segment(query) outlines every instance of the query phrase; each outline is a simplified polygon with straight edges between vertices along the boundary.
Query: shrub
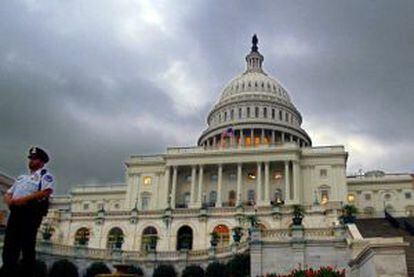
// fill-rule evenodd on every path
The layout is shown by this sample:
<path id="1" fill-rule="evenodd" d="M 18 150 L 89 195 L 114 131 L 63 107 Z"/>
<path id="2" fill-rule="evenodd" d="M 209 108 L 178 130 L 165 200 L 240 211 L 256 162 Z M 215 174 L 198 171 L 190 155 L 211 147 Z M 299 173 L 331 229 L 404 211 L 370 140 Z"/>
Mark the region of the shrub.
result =
<path id="1" fill-rule="evenodd" d="M 249 254 L 236 254 L 226 265 L 226 272 L 229 277 L 235 277 L 250 276 L 250 258 Z"/>
<path id="2" fill-rule="evenodd" d="M 339 270 L 329 266 L 325 266 L 327 267 L 322 267 L 316 270 L 311 268 L 305 269 L 300 269 L 302 268 L 292 270 L 291 272 L 286 275 L 275 274 L 275 273 L 271 274 L 267 274 L 264 276 L 269 277 L 345 277 L 345 269 L 341 270 Z"/>
<path id="3" fill-rule="evenodd" d="M 79 277 L 78 269 L 77 269 L 76 265 L 69 261 L 64 259 L 65 260 L 59 260 L 55 262 L 54 263 L 51 268 L 49 272 L 49 277 Z"/>
<path id="4" fill-rule="evenodd" d="M 226 277 L 226 265 L 223 264 L 218 262 L 211 262 L 207 267 L 205 273 L 205 277 Z"/>
<path id="5" fill-rule="evenodd" d="M 173 266 L 169 265 L 160 265 L 154 270 L 153 277 L 177 277 L 176 272 Z"/>
<path id="6" fill-rule="evenodd" d="M 130 266 L 126 271 L 125 273 L 130 274 L 134 274 L 138 276 L 144 276 L 143 272 L 141 268 L 137 266 Z"/>
<path id="7" fill-rule="evenodd" d="M 204 272 L 203 268 L 197 265 L 190 265 L 185 268 L 182 273 L 182 277 L 202 277 L 204 276 Z"/>
<path id="8" fill-rule="evenodd" d="M 111 273 L 111 271 L 105 263 L 101 262 L 94 262 L 87 268 L 86 273 L 84 276 L 87 277 L 94 277 L 99 274 L 102 274 Z"/>

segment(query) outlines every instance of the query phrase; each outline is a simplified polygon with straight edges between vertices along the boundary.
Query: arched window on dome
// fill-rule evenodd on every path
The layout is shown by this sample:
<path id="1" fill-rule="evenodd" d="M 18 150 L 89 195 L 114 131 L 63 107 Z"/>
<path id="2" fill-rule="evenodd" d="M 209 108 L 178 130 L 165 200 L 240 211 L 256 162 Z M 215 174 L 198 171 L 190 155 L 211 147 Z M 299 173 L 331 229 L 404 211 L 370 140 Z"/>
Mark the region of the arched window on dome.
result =
<path id="1" fill-rule="evenodd" d="M 247 107 L 247 113 L 246 111 L 247 115 L 247 118 L 250 118 L 250 107 Z"/>
<path id="2" fill-rule="evenodd" d="M 261 86 L 263 90 L 264 88 L 264 82 L 261 82 Z"/>
<path id="3" fill-rule="evenodd" d="M 124 240 L 124 235 L 122 230 L 118 227 L 114 227 L 109 231 L 107 239 L 107 249 L 122 249 L 122 247 Z"/>
<path id="4" fill-rule="evenodd" d="M 255 107 L 255 117 L 258 118 L 259 116 L 259 107 Z"/>
<path id="5" fill-rule="evenodd" d="M 234 118 L 234 110 L 233 108 L 230 112 L 230 120 L 233 120 Z"/>
<path id="6" fill-rule="evenodd" d="M 248 88 L 251 88 L 251 82 L 248 82 Z"/>
<path id="7" fill-rule="evenodd" d="M 282 118 L 282 112 L 283 111 L 279 110 L 279 119 L 281 122 Z"/>
<path id="8" fill-rule="evenodd" d="M 213 232 L 216 233 L 216 234 L 218 238 L 218 242 L 217 247 L 223 247 L 228 245 L 230 240 L 230 232 L 229 228 L 225 225 L 224 225 L 220 224 L 222 225 L 218 225 L 214 228 Z"/>
<path id="9" fill-rule="evenodd" d="M 255 83 L 255 88 L 259 87 L 258 86 L 257 80 Z"/>
<path id="10" fill-rule="evenodd" d="M 263 109 L 263 117 L 266 118 L 267 118 L 267 109 L 265 106 Z"/>
<path id="11" fill-rule="evenodd" d="M 242 108 L 239 108 L 238 117 L 240 120 L 242 117 Z"/>
<path id="12" fill-rule="evenodd" d="M 227 121 L 227 112 L 225 110 L 224 115 L 224 121 Z"/>
<path id="13" fill-rule="evenodd" d="M 141 251 L 157 250 L 156 249 L 157 242 L 158 238 L 158 234 L 156 228 L 152 226 L 147 226 L 143 231 L 141 239 Z"/>
<path id="14" fill-rule="evenodd" d="M 243 81 L 242 86 L 243 91 L 245 88 L 245 83 Z"/>
<path id="15" fill-rule="evenodd" d="M 221 114 L 222 113 L 219 113 L 218 116 L 218 122 L 221 122 L 221 117 L 222 119 Z"/>
<path id="16" fill-rule="evenodd" d="M 286 111 L 285 116 L 285 121 L 288 122 L 289 120 L 289 115 Z"/>
<path id="17" fill-rule="evenodd" d="M 276 109 L 272 108 L 272 119 L 275 119 L 275 110 Z"/>
<path id="18" fill-rule="evenodd" d="M 271 87 L 269 83 L 267 83 L 267 88 L 270 92 Z"/>

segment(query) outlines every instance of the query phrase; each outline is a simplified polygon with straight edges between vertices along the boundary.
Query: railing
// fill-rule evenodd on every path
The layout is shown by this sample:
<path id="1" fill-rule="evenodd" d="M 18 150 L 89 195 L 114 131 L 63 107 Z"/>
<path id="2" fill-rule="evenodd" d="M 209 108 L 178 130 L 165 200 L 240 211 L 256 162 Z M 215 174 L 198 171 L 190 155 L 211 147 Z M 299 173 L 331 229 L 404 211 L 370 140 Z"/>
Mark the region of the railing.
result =
<path id="1" fill-rule="evenodd" d="M 291 230 L 289 229 L 269 229 L 267 230 L 262 230 L 261 233 L 262 239 L 268 241 L 289 241 L 291 238 Z"/>
<path id="2" fill-rule="evenodd" d="M 209 249 L 181 251 L 161 251 L 153 252 L 131 251 L 126 251 L 92 248 L 81 246 L 75 246 L 58 244 L 43 242 L 38 242 L 36 246 L 37 252 L 43 254 L 57 256 L 71 257 L 91 259 L 116 260 L 147 261 L 156 259 L 163 260 L 177 260 L 185 258 L 186 259 L 207 259 L 211 253 Z M 231 245 L 214 249 L 215 253 L 221 257 L 231 256 L 235 252 L 240 253 L 246 251 L 249 247 L 248 242 L 244 242 L 237 245 Z"/>
<path id="3" fill-rule="evenodd" d="M 305 239 L 308 240 L 332 240 L 334 237 L 334 229 L 330 228 L 311 228 L 309 229 L 305 229 L 304 234 Z"/>

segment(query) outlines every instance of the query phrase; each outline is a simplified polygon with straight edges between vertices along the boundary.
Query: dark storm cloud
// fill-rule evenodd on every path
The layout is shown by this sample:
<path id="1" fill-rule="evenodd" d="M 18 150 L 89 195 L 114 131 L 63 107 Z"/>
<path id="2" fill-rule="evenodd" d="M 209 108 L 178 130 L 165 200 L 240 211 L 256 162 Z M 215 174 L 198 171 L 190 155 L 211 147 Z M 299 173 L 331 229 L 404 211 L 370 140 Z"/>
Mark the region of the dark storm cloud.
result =
<path id="1" fill-rule="evenodd" d="M 52 168 L 59 181 L 59 192 L 65 192 L 70 186 L 78 183 L 123 181 L 123 161 L 131 154 L 164 152 L 166 145 L 193 145 L 205 125 L 206 115 L 226 83 L 244 70 L 244 57 L 249 51 L 251 34 L 258 33 L 260 50 L 265 57 L 265 69 L 289 90 L 292 99 L 304 117 L 304 126 L 312 136 L 315 144 L 345 144 L 350 153 L 349 166 L 350 171 L 375 167 L 393 171 L 409 171 L 414 169 L 413 130 L 412 126 L 414 95 L 414 55 L 412 50 L 414 45 L 414 5 L 407 1 L 214 1 L 182 1 L 168 2 L 146 1 L 129 2 L 91 1 L 83 2 L 27 1 L 4 2 L 0 13 L 0 129 L 0 170 L 14 176 L 24 169 L 25 150 L 32 144 L 41 144 L 53 154 Z"/>

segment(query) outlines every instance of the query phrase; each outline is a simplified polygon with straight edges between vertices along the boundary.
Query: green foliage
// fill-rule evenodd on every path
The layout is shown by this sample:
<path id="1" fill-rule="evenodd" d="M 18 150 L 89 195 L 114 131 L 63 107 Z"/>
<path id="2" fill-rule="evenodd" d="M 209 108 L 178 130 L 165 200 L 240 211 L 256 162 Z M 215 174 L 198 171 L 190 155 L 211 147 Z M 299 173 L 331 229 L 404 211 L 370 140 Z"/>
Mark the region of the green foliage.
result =
<path id="1" fill-rule="evenodd" d="M 303 206 L 299 205 L 293 205 L 293 216 L 296 218 L 303 218 L 304 216 L 305 211 Z"/>
<path id="2" fill-rule="evenodd" d="M 160 265 L 154 270 L 153 277 L 176 277 L 177 275 L 175 270 L 173 266 L 171 265 Z"/>
<path id="3" fill-rule="evenodd" d="M 125 273 L 130 274 L 134 274 L 138 276 L 144 276 L 144 274 L 141 268 L 137 266 L 130 266 L 126 271 Z"/>
<path id="4" fill-rule="evenodd" d="M 226 277 L 226 265 L 223 264 L 218 262 L 211 262 L 207 267 L 205 273 L 205 277 Z"/>
<path id="5" fill-rule="evenodd" d="M 227 276 L 232 277 L 241 277 L 250 276 L 250 255 L 248 254 L 236 254 L 226 265 L 226 270 Z"/>
<path id="6" fill-rule="evenodd" d="M 357 214 L 358 212 L 358 208 L 357 210 L 356 206 L 347 204 L 348 205 L 343 206 L 343 212 L 345 216 L 353 216 Z"/>
<path id="7" fill-rule="evenodd" d="M 260 223 L 260 221 L 257 215 L 255 214 L 251 214 L 249 215 L 245 215 L 243 218 L 243 220 L 249 223 L 251 228 L 257 228 Z"/>
<path id="8" fill-rule="evenodd" d="M 69 261 L 65 259 L 63 260 L 59 260 L 54 263 L 50 269 L 48 277 L 79 277 L 78 269 L 77 269 L 76 265 Z"/>
<path id="9" fill-rule="evenodd" d="M 314 269 L 310 268 L 304 269 L 301 268 L 292 270 L 290 273 L 286 274 L 278 274 L 274 273 L 264 275 L 267 277 L 345 277 L 345 269 L 341 270 L 328 266 L 324 267 L 322 267 L 318 269 Z"/>
<path id="10" fill-rule="evenodd" d="M 189 265 L 191 266 L 187 266 L 183 271 L 181 276 L 184 277 L 203 277 L 204 275 L 204 269 L 197 265 Z"/>
<path id="11" fill-rule="evenodd" d="M 84 276 L 85 277 L 94 277 L 99 274 L 104 274 L 111 273 L 111 271 L 105 263 L 101 262 L 94 262 L 87 268 L 86 273 Z"/>

